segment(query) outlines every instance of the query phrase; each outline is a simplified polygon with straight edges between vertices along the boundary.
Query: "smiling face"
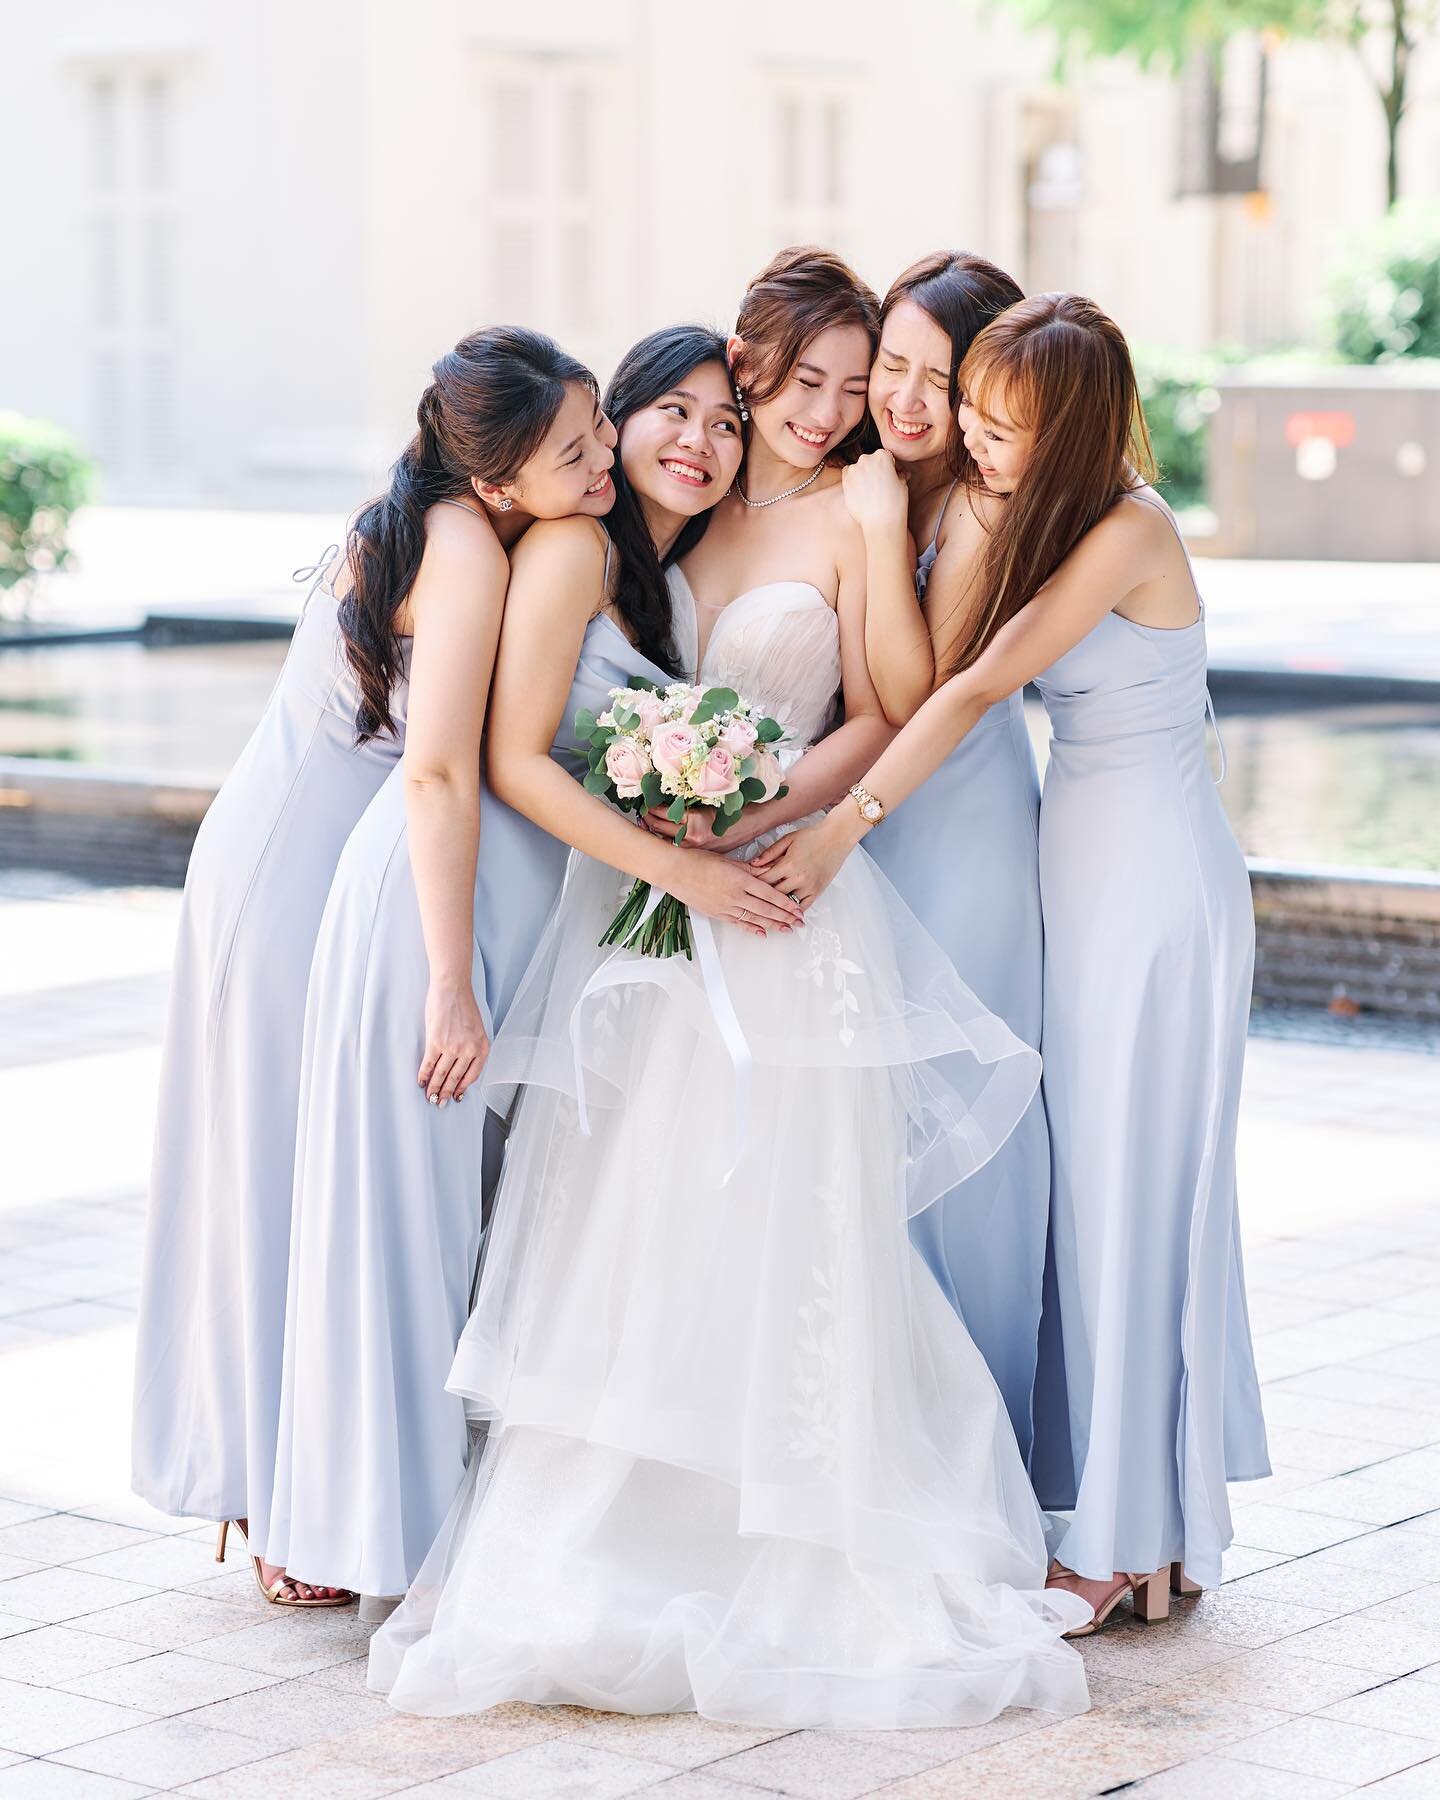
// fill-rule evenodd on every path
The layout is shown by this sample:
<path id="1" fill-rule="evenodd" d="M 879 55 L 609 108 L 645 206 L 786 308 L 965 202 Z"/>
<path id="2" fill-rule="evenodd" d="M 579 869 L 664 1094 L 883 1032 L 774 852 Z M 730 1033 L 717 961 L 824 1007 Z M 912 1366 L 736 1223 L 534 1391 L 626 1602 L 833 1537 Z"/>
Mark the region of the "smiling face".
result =
<path id="1" fill-rule="evenodd" d="M 941 454 L 947 446 L 952 426 L 949 402 L 949 379 L 952 350 L 949 336 L 924 309 L 911 299 L 901 299 L 893 305 L 883 324 L 881 342 L 869 379 L 869 406 L 883 444 L 899 463 L 916 464 Z"/>
<path id="2" fill-rule="evenodd" d="M 712 360 L 693 368 L 676 387 L 626 418 L 620 434 L 620 454 L 627 481 L 643 499 L 673 514 L 692 517 L 713 507 L 729 489 L 741 464 L 742 448 L 740 420 L 727 369 Z"/>
<path id="3" fill-rule="evenodd" d="M 864 417 L 871 359 L 871 338 L 862 326 L 847 324 L 827 327 L 807 343 L 785 382 L 773 396 L 750 405 L 754 430 L 781 462 L 805 469 L 816 468 L 848 438 Z"/>
<path id="4" fill-rule="evenodd" d="M 1034 441 L 1034 432 L 1021 426 L 1006 409 L 1004 388 L 999 381 L 990 381 L 975 399 L 962 388 L 958 401 L 957 419 L 966 447 L 986 488 L 996 494 L 1012 493 L 1021 478 Z"/>
<path id="5" fill-rule="evenodd" d="M 553 519 L 579 514 L 604 515 L 614 503 L 615 491 L 609 472 L 613 465 L 617 436 L 590 389 L 577 382 L 568 384 L 565 396 L 547 434 L 511 482 L 496 484 L 474 479 L 475 492 L 488 506 L 497 507 L 504 498 L 535 519 Z"/>

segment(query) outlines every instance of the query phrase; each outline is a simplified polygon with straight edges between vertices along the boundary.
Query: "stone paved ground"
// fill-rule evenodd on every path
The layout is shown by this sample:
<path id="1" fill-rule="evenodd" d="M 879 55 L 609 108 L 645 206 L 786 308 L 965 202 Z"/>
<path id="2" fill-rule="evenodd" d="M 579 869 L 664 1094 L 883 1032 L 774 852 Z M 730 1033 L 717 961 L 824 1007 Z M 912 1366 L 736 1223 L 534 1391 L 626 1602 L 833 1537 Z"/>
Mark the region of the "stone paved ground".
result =
<path id="1" fill-rule="evenodd" d="M 83 891 L 43 876 L 0 882 L 0 1595 L 0 1796 L 135 1796 L 168 1790 L 220 1800 L 287 1794 L 357 1800 L 400 1792 L 605 1800 L 650 1788 L 668 1800 L 736 1800 L 779 1793 L 833 1800 L 880 1792 L 895 1800 L 1132 1793 L 1203 1800 L 1310 1800 L 1357 1791 L 1391 1800 L 1440 1795 L 1440 1112 L 1435 1059 L 1394 1049 L 1253 1039 L 1241 1145 L 1250 1287 L 1277 1473 L 1234 1494 L 1237 1540 L 1222 1591 L 1176 1605 L 1167 1625 L 1111 1629 L 1085 1647 L 1095 1710 L 1066 1723 L 1014 1711 L 982 1730 L 863 1735 L 745 1731 L 683 1717 L 639 1720 L 512 1706 L 478 1719 L 426 1721 L 397 1716 L 364 1689 L 366 1633 L 350 1614 L 289 1615 L 264 1607 L 243 1564 L 215 1565 L 210 1532 L 157 1516 L 125 1493 L 129 1365 L 158 1033 L 177 897 L 170 893 Z"/>

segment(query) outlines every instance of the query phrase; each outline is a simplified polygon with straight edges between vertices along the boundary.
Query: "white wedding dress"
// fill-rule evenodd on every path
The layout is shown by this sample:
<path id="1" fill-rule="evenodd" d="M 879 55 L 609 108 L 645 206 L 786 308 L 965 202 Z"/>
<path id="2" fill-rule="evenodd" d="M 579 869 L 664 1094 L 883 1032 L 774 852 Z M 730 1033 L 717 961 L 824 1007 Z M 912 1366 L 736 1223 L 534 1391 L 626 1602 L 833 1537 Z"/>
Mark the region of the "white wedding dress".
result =
<path id="1" fill-rule="evenodd" d="M 410 1594 L 372 1642 L 369 1682 L 403 1710 L 445 1715 L 517 1700 L 638 1713 L 685 1711 L 765 1727 L 915 1727 L 981 1723 L 1011 1704 L 1073 1714 L 1088 1705 L 1081 1659 L 1060 1637 L 1091 1614 L 1073 1595 L 1046 1591 L 1043 1528 L 1000 1397 L 983 1360 L 907 1236 L 907 1209 L 943 1195 L 992 1156 L 1024 1112 L 1038 1081 L 1040 1059 L 977 1001 L 863 851 L 853 854 L 799 931 L 758 938 L 723 924 L 713 927 L 723 985 L 753 1061 L 748 1122 L 738 1118 L 736 1067 L 701 963 L 596 948 L 630 883 L 577 854 L 543 943 L 493 1049 L 486 1079 L 491 1104 L 515 1112 L 476 1302 L 448 1381 L 490 1433 Z M 784 724 L 792 761 L 823 731 L 841 681 L 837 617 L 813 586 L 787 581 L 748 591 L 720 613 L 700 674 L 761 704 Z"/>

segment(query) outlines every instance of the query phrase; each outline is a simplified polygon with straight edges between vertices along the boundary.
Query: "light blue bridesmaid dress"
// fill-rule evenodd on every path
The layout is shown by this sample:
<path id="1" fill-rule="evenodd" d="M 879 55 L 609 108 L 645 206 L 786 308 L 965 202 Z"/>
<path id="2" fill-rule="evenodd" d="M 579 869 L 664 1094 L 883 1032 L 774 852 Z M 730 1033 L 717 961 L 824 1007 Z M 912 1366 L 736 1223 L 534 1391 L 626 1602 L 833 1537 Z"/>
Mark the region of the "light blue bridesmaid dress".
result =
<path id="1" fill-rule="evenodd" d="M 935 774 L 866 840 L 865 847 L 980 999 L 1026 1043 L 1040 1046 L 1043 948 L 1037 849 L 1039 784 L 1019 693 L 991 707 Z M 911 1240 L 962 1317 L 1002 1394 L 1023 1456 L 1028 1458 L 1049 1198 L 1049 1147 L 1043 1103 L 1037 1095 L 1010 1140 L 984 1169 L 911 1221 Z M 934 537 L 919 558 L 915 583 L 922 598 L 937 555 L 942 506 Z"/>
<path id="2" fill-rule="evenodd" d="M 463 1403 L 444 1385 L 469 1309 L 482 1232 L 483 1159 L 495 1157 L 481 1097 L 433 1108 L 418 1084 L 429 969 L 408 848 L 402 763 L 360 821 L 339 864 L 317 945 L 306 1017 L 280 1437 L 267 1555 L 303 1580 L 385 1597 L 406 1590 L 446 1515 L 464 1473 L 468 1443 Z M 474 991 L 493 1029 L 500 1025 L 561 888 L 569 847 L 502 803 L 482 783 L 480 841 L 474 897 Z M 603 710 L 610 690 L 638 674 L 663 683 L 675 678 L 648 661 L 603 613 L 590 621 L 551 754 L 577 777 L 585 771 L 571 728 L 578 709 Z"/>
<path id="3" fill-rule="evenodd" d="M 1188 628 L 1156 629 L 1110 614 L 1036 680 L 1054 727 L 1039 826 L 1045 935 L 1044 1083 L 1053 1155 L 1051 1251 L 1031 1468 L 1042 1505 L 1073 1517 L 1054 1521 L 1053 1552 L 1085 1578 L 1154 1570 L 1177 1560 L 1201 1586 L 1219 1585 L 1221 1552 L 1232 1539 L 1225 1480 L 1262 1478 L 1270 1471 L 1241 1270 L 1235 1167 L 1236 1126 L 1250 1001 L 1254 930 L 1247 869 L 1217 794 L 1206 757 L 1206 645 L 1203 615 Z"/>
<path id="4" fill-rule="evenodd" d="M 345 658 L 333 593 L 317 583 L 297 626 L 284 666 L 261 720 L 202 822 L 187 873 L 162 1064 L 135 1369 L 132 1462 L 134 1491 L 164 1512 L 208 1519 L 249 1518 L 258 1552 L 271 1492 L 279 1404 L 295 1136 L 306 987 L 327 893 L 347 836 L 400 757 L 401 743 L 388 735 L 355 745 L 357 688 Z M 398 732 L 403 734 L 406 695 L 403 680 L 390 700 Z"/>

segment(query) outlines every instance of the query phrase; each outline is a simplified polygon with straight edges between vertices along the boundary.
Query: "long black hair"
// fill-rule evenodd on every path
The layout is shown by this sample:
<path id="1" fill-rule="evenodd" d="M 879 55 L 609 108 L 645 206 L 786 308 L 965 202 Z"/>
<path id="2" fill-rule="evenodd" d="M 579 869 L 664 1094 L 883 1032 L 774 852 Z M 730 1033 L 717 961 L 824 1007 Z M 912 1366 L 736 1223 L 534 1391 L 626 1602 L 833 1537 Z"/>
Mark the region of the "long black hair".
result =
<path id="1" fill-rule="evenodd" d="M 389 701 L 401 671 L 401 651 L 394 624 L 396 614 L 418 576 L 425 545 L 425 513 L 440 500 L 474 496 L 471 477 L 495 484 L 511 481 L 540 444 L 556 418 L 569 383 L 580 383 L 594 393 L 598 385 L 592 373 L 544 334 L 521 327 L 497 326 L 468 335 L 437 361 L 417 408 L 417 431 L 393 467 L 389 488 L 359 511 L 347 534 L 346 559 L 352 584 L 338 608 L 345 653 L 358 685 L 357 742 L 395 731 Z"/>
<path id="2" fill-rule="evenodd" d="M 626 478 L 618 451 L 613 474 L 617 497 L 604 522 L 617 554 L 619 578 L 614 603 L 626 622 L 637 648 L 648 658 L 671 672 L 679 672 L 665 568 L 687 553 L 703 535 L 711 515 L 708 509 L 687 521 L 663 560 L 657 552 L 638 497 Z M 725 339 L 712 328 L 684 323 L 652 332 L 635 344 L 620 360 L 602 400 L 602 407 L 619 434 L 630 417 L 683 384 L 696 367 L 715 361 L 728 374 Z"/>
<path id="3" fill-rule="evenodd" d="M 1024 298 L 1016 280 L 987 259 L 970 253 L 943 251 L 924 256 L 900 273 L 887 291 L 880 312 L 881 330 L 892 309 L 904 299 L 915 303 L 949 336 L 951 349 L 948 385 L 950 429 L 945 448 L 951 474 L 961 478 L 972 466 L 955 418 L 959 392 L 959 370 L 972 342 L 999 314 Z"/>

